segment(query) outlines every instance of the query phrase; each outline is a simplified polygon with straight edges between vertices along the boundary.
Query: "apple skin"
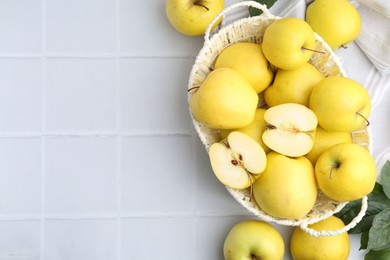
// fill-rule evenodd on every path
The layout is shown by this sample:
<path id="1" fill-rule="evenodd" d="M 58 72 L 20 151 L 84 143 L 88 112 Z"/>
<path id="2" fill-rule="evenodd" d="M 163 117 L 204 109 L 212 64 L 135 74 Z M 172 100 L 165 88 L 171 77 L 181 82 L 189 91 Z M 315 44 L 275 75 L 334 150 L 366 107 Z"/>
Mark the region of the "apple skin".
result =
<path id="1" fill-rule="evenodd" d="M 306 49 L 315 49 L 315 36 L 311 26 L 302 19 L 291 17 L 287 17 L 276 20 L 267 27 L 264 33 L 262 44 L 263 53 L 270 63 L 279 68 L 287 70 L 295 69 L 305 64 L 311 57 L 314 52 Z"/>
<path id="2" fill-rule="evenodd" d="M 166 0 L 166 15 L 169 21 L 174 28 L 179 32 L 186 35 L 191 36 L 196 36 L 204 34 L 206 29 L 211 21 L 224 9 L 224 0 L 216 0 L 212 1 L 204 0 Z M 212 27 L 214 28 L 219 24 L 220 20 Z"/>
<path id="3" fill-rule="evenodd" d="M 371 110 L 371 101 L 367 90 L 359 83 L 349 78 L 341 76 L 330 76 L 318 82 L 313 88 L 309 103 L 309 107 L 317 116 L 319 125 L 326 130 L 340 132 L 352 132 L 365 126 Z"/>
<path id="4" fill-rule="evenodd" d="M 355 7 L 347 0 L 316 0 L 311 4 L 309 5 L 306 11 L 306 21 L 310 24 L 314 31 L 318 33 L 330 47 L 334 50 L 356 39 L 360 33 L 362 22 L 359 14 Z"/>
<path id="5" fill-rule="evenodd" d="M 309 107 L 309 102 L 311 93 L 313 88 L 318 82 L 324 78 L 318 69 L 309 63 L 305 63 L 305 64 L 296 69 L 291 70 L 287 70 L 279 69 L 277 70 L 273 84 L 267 88 L 264 92 L 264 97 L 266 104 L 270 107 L 286 103 L 297 103 Z"/>
<path id="6" fill-rule="evenodd" d="M 327 131 L 321 127 L 319 126 L 318 125 L 314 138 L 314 143 L 313 147 L 308 154 L 304 155 L 313 163 L 313 166 L 322 152 L 339 143 L 351 143 L 352 141 L 352 134 L 349 132 L 333 132 Z"/>
<path id="7" fill-rule="evenodd" d="M 269 86 L 273 79 L 273 72 L 270 67 L 268 60 L 264 56 L 260 45 L 256 43 L 243 42 L 239 42 L 228 46 L 222 50 L 215 61 L 214 68 L 225 67 L 229 67 L 234 69 L 239 72 L 245 77 L 249 80 L 256 92 L 259 93 Z"/>
<path id="8" fill-rule="evenodd" d="M 294 230 L 290 240 L 290 250 L 293 260 L 308 259 L 318 259 L 329 260 L 333 259 L 342 260 L 347 260 L 350 253 L 350 240 L 347 232 L 334 236 L 314 237 L 304 231 L 300 227 L 296 227 Z M 328 230 L 337 230 L 342 229 L 345 225 L 342 220 L 334 216 L 330 216 L 330 217 L 313 224 L 309 225 L 309 227 L 317 231 Z"/>
<path id="9" fill-rule="evenodd" d="M 369 194 L 374 188 L 376 180 L 376 165 L 374 160 L 370 153 L 363 147 L 354 143 L 341 143 L 333 146 L 322 153 L 317 160 L 315 167 L 315 174 L 318 185 L 325 195 L 334 200 L 344 202 L 360 199 Z"/>
<path id="10" fill-rule="evenodd" d="M 210 128 L 215 129 L 224 129 L 241 128 L 247 126 L 253 121 L 257 107 L 259 98 L 256 92 L 248 81 L 241 74 L 230 68 L 218 68 L 209 73 L 206 78 L 190 99 L 190 110 L 195 119 L 203 123 Z"/>
<path id="11" fill-rule="evenodd" d="M 258 177 L 253 185 L 253 194 L 256 202 L 261 209 L 266 213 L 274 217 L 290 219 L 298 219 L 307 215 L 313 207 L 316 201 L 318 188 L 316 183 L 313 166 L 307 158 L 303 157 L 292 158 L 272 151 L 267 154 L 267 165 L 263 173 Z"/>
<path id="12" fill-rule="evenodd" d="M 246 220 L 235 225 L 228 234 L 225 240 L 223 250 L 225 260 L 250 260 L 254 259 L 271 260 L 282 260 L 284 255 L 285 248 L 283 239 L 280 233 L 271 224 L 257 220 Z"/>
<path id="13" fill-rule="evenodd" d="M 265 145 L 262 139 L 262 135 L 265 130 L 266 126 L 266 122 L 264 120 L 264 115 L 266 111 L 266 109 L 262 108 L 257 108 L 255 114 L 254 118 L 251 124 L 243 128 L 237 129 L 224 129 L 220 130 L 220 135 L 222 139 L 224 139 L 233 131 L 239 131 L 248 135 L 258 142 L 266 153 L 270 152 L 272 150 L 267 146 Z"/>

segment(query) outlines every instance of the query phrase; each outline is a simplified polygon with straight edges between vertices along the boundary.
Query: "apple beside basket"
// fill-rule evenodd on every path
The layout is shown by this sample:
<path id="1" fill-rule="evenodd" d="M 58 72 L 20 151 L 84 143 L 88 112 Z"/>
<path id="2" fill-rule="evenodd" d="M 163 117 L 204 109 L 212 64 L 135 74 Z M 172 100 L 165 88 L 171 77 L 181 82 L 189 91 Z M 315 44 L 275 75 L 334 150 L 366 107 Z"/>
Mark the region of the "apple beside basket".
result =
<path id="1" fill-rule="evenodd" d="M 230 6 L 217 15 L 207 28 L 204 37 L 204 45 L 197 56 L 191 71 L 189 80 L 188 89 L 200 86 L 203 81 L 212 70 L 214 61 L 220 52 L 226 47 L 237 42 L 244 42 L 261 43 L 264 32 L 268 25 L 281 17 L 272 15 L 265 6 L 254 1 L 245 1 Z M 367 209 L 367 195 L 362 200 L 362 208 L 358 215 L 349 223 L 343 228 L 339 230 L 317 231 L 308 227 L 309 224 L 315 223 L 332 215 L 340 211 L 348 202 L 340 202 L 332 200 L 319 191 L 316 203 L 312 209 L 304 218 L 298 219 L 290 219 L 276 218 L 263 212 L 252 199 L 250 201 L 250 189 L 240 190 L 236 190 L 226 187 L 229 193 L 244 207 L 256 216 L 265 221 L 272 222 L 287 226 L 298 226 L 308 233 L 313 236 L 331 236 L 346 232 L 355 226 L 363 217 Z M 326 53 L 324 54 L 314 52 L 309 62 L 319 70 L 325 77 L 331 75 L 340 75 L 346 77 L 346 73 L 342 68 L 338 59 L 330 48 L 318 34 L 315 34 L 316 40 L 316 49 Z M 225 14 L 239 7 L 248 7 L 250 6 L 259 9 L 263 11 L 262 15 L 240 19 L 220 29 L 211 35 L 211 29 L 218 19 L 223 18 Z M 219 142 L 220 138 L 218 130 L 210 129 L 192 117 L 193 124 L 199 136 L 207 151 L 210 145 L 215 142 Z M 371 145 L 370 130 L 367 126 L 352 133 L 352 141 L 366 148 L 371 152 L 372 148 Z M 259 107 L 265 104 L 261 94 L 260 95 Z M 190 90 L 188 94 L 190 99 L 192 93 Z"/>

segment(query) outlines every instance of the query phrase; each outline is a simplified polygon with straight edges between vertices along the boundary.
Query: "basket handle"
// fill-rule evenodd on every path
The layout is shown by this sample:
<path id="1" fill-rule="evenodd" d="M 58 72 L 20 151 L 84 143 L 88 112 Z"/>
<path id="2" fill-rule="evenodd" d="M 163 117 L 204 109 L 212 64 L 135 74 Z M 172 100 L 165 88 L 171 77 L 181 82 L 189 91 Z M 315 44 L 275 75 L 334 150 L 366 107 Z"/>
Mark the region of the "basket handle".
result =
<path id="1" fill-rule="evenodd" d="M 317 237 L 329 236 L 333 236 L 341 234 L 348 231 L 357 225 L 365 215 L 368 205 L 368 197 L 366 196 L 362 198 L 362 204 L 361 209 L 357 216 L 348 224 L 342 228 L 338 230 L 329 230 L 317 231 L 311 228 L 309 228 L 307 223 L 300 224 L 300 228 L 304 231 L 312 236 Z"/>
<path id="2" fill-rule="evenodd" d="M 244 1 L 232 5 L 228 7 L 218 14 L 209 24 L 205 31 L 204 40 L 207 42 L 210 38 L 210 34 L 211 30 L 216 22 L 223 16 L 227 13 L 236 8 L 245 6 L 249 7 L 253 7 L 258 9 L 262 11 L 263 13 L 262 15 L 269 18 L 273 17 L 271 13 L 269 11 L 266 6 L 255 1 Z"/>

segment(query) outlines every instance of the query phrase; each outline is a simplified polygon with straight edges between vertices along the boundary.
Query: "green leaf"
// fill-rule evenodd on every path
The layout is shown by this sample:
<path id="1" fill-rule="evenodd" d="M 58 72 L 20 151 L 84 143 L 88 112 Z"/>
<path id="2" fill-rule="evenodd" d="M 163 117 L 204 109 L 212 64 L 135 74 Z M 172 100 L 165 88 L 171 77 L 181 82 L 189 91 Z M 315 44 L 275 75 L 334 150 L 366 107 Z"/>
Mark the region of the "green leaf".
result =
<path id="1" fill-rule="evenodd" d="M 261 4 L 262 4 L 266 5 L 268 9 L 272 7 L 275 3 L 278 0 L 254 0 L 257 2 Z M 249 10 L 250 16 L 257 16 L 262 14 L 262 11 L 258 9 L 253 7 L 249 7 Z"/>
<path id="2" fill-rule="evenodd" d="M 383 190 L 387 197 L 390 198 L 390 161 L 387 161 L 384 165 L 381 171 L 380 180 L 383 187 Z"/>
<path id="3" fill-rule="evenodd" d="M 377 251 L 373 250 L 370 250 L 365 256 L 364 260 L 389 260 L 390 258 L 390 248 L 388 248 L 386 249 Z"/>
<path id="4" fill-rule="evenodd" d="M 381 212 L 376 215 L 372 223 L 372 226 L 369 232 L 368 249 L 377 250 L 382 250 L 387 248 L 390 247 L 390 208 L 386 208 Z"/>
<path id="5" fill-rule="evenodd" d="M 362 232 L 360 239 L 360 246 L 359 250 L 362 250 L 367 249 L 369 236 L 369 232 L 368 231 L 363 233 Z"/>

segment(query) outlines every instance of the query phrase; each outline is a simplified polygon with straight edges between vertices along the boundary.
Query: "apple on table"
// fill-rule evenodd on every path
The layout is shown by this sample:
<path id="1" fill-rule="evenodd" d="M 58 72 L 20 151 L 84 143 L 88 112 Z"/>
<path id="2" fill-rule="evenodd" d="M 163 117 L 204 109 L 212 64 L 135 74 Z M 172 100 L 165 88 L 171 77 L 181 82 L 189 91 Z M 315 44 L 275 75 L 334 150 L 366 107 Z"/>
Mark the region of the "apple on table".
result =
<path id="1" fill-rule="evenodd" d="M 191 36 L 196 36 L 204 34 L 206 29 L 211 21 L 224 9 L 224 0 L 215 0 L 211 1 L 203 0 L 166 0 L 166 15 L 171 25 L 179 32 L 186 35 Z M 220 20 L 213 26 L 217 26 Z"/>
<path id="2" fill-rule="evenodd" d="M 284 255 L 285 248 L 283 239 L 280 233 L 270 224 L 266 222 L 258 220 L 248 220 L 237 223 L 233 226 L 229 232 L 224 242 L 223 251 L 225 260 L 263 259 L 266 260 L 282 260 Z"/>

